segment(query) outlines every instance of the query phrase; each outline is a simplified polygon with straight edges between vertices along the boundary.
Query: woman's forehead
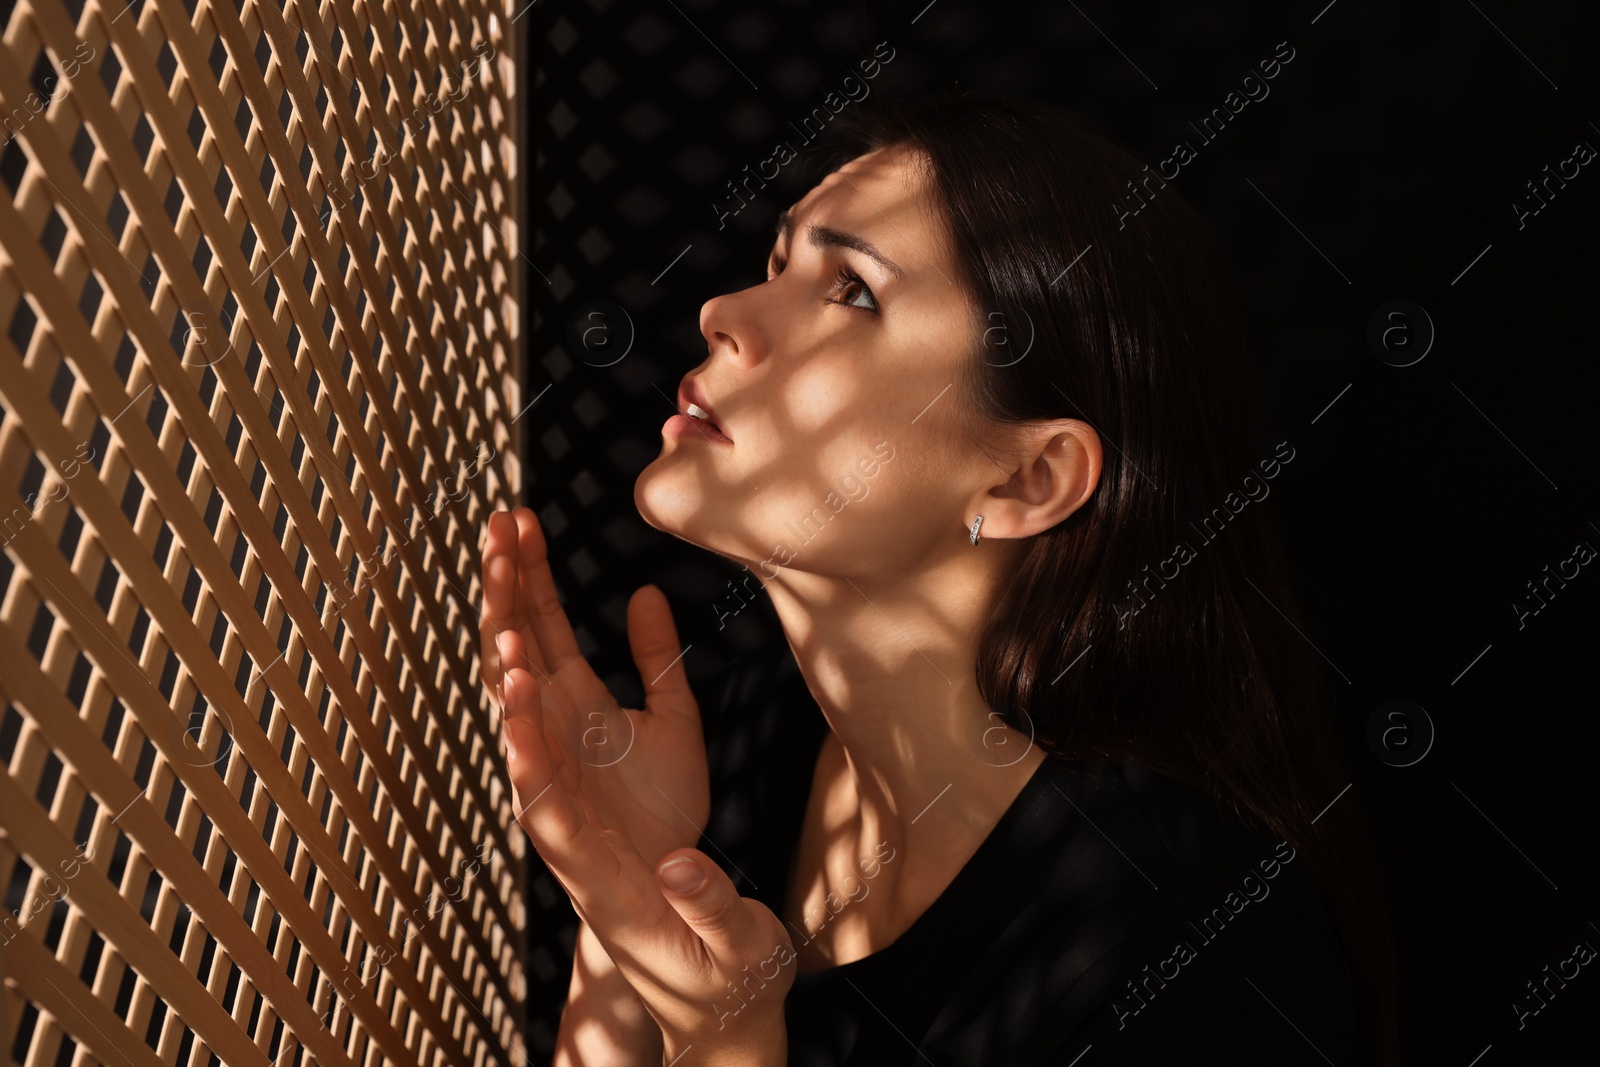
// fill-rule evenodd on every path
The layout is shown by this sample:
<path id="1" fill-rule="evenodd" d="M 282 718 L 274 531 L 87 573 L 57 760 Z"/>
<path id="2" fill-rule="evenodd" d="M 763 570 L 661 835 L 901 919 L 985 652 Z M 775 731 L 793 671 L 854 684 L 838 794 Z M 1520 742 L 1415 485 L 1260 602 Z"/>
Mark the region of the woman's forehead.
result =
<path id="1" fill-rule="evenodd" d="M 855 235 L 884 252 L 889 258 L 902 265 L 908 274 L 936 267 L 939 274 L 948 274 L 947 257 L 940 220 L 918 156 L 905 146 L 891 146 L 858 156 L 831 172 L 780 217 L 780 223 L 803 240 L 805 230 L 814 225 Z"/>

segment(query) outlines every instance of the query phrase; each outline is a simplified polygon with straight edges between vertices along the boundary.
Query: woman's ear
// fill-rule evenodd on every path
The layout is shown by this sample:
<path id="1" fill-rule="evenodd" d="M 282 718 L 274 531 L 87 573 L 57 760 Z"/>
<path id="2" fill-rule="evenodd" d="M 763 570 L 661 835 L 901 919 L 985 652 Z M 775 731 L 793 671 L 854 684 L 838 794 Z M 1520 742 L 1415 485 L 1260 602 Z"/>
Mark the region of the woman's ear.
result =
<path id="1" fill-rule="evenodd" d="M 967 524 L 978 514 L 985 516 L 979 535 L 1000 538 L 1023 538 L 1052 528 L 1080 508 L 1092 495 L 1103 467 L 1100 436 L 1089 423 L 1074 419 L 1042 420 L 1014 427 L 1015 437 L 1010 455 L 1015 467 L 1002 482 L 991 485 L 974 503 L 972 514 L 965 517 Z"/>

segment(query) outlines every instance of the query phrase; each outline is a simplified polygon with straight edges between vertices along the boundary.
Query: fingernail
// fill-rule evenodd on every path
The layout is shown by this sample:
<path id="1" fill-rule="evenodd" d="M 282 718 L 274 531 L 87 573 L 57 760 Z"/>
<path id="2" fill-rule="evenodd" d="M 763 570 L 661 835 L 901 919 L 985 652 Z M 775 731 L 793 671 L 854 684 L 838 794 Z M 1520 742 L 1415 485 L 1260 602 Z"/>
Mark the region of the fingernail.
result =
<path id="1" fill-rule="evenodd" d="M 514 682 L 511 675 L 507 674 L 502 676 L 499 688 L 499 724 L 506 743 L 508 759 L 515 759 L 517 751 L 507 711 L 507 705 L 514 687 Z"/>
<path id="2" fill-rule="evenodd" d="M 526 731 L 533 728 L 530 723 L 520 720 L 508 720 L 504 731 L 507 743 L 508 759 L 518 759 L 519 747 L 515 739 L 520 731 Z"/>
<path id="3" fill-rule="evenodd" d="M 691 893 L 702 885 L 705 879 L 704 873 L 693 859 L 686 857 L 678 857 L 662 865 L 658 870 L 658 876 L 666 887 L 680 894 Z"/>

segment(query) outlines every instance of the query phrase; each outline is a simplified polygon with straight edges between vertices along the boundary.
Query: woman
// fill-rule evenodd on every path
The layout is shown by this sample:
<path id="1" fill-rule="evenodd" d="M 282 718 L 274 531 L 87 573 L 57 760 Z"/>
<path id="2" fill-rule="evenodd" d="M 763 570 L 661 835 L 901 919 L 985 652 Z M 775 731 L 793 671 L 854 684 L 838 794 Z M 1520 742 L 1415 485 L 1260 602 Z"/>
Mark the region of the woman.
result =
<path id="1" fill-rule="evenodd" d="M 762 822 L 783 878 L 745 897 L 700 843 L 711 810 L 702 727 L 665 595 L 646 585 L 628 603 L 628 637 L 647 692 L 646 709 L 620 711 L 575 648 L 530 510 L 492 517 L 485 552 L 484 679 L 499 695 L 519 819 L 583 919 L 557 1063 L 915 1063 L 1374 1062 L 1391 1056 L 1388 942 L 1372 864 L 1333 753 L 1315 677 L 1263 499 L 1294 448 L 1257 437 L 1246 331 L 1209 241 L 1175 188 L 1067 116 L 1036 105 L 966 96 L 880 107 L 838 120 L 840 163 L 782 215 L 765 282 L 703 305 L 707 358 L 683 380 L 659 457 L 638 476 L 634 500 L 649 524 L 744 565 L 760 578 L 825 728 L 777 758 L 809 761 L 793 818 Z M 624 757 L 597 759 L 582 735 L 601 727 L 629 740 Z"/>

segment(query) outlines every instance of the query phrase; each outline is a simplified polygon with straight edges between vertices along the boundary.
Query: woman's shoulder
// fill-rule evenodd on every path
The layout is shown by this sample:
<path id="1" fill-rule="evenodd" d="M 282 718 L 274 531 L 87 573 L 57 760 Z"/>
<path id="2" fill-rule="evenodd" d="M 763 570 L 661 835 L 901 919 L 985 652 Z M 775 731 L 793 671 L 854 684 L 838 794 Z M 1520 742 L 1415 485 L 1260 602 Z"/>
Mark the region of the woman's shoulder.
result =
<path id="1" fill-rule="evenodd" d="M 1241 1052 L 1241 1062 L 1324 1062 L 1360 1062 L 1353 985 L 1321 893 L 1306 858 L 1194 787 L 1132 763 L 1066 761 L 1047 757 L 971 863 L 910 932 L 856 976 L 857 981 L 915 982 L 939 1002 L 918 1046 L 940 1064 L 1060 1064 L 1209 1062 L 1217 1041 Z M 740 892 L 778 910 L 826 725 L 787 647 L 741 656 L 702 698 L 714 803 L 701 848 L 722 857 Z"/>
<path id="2" fill-rule="evenodd" d="M 1105 903 L 1133 918 L 1164 915 L 1182 903 L 1204 903 L 1216 899 L 1262 903 L 1272 899 L 1272 908 L 1290 910 L 1315 923 L 1326 917 L 1319 889 L 1296 849 L 1201 789 L 1135 763 L 1067 761 L 1052 756 L 1045 759 L 1016 805 L 1018 810 L 1001 826 L 1016 850 L 1044 867 L 1031 895 L 1034 907 L 1050 910 L 1067 903 L 1080 912 L 1086 905 Z"/>
<path id="3" fill-rule="evenodd" d="M 934 1024 L 926 1049 L 947 1048 L 951 1062 L 1069 1063 L 1147 1062 L 1159 1052 L 1161 1062 L 1209 1061 L 1210 1045 L 1184 1051 L 1211 1036 L 1284 1063 L 1339 1053 L 1359 1061 L 1353 984 L 1317 881 L 1298 850 L 1260 830 L 1198 789 L 1134 764 L 1065 762 L 1051 757 L 1042 764 L 1009 822 L 994 889 L 1007 914 Z"/>

